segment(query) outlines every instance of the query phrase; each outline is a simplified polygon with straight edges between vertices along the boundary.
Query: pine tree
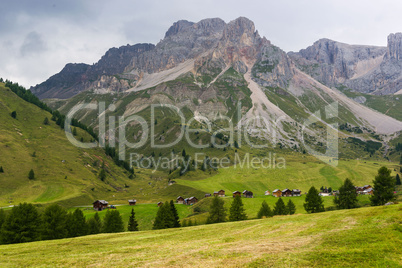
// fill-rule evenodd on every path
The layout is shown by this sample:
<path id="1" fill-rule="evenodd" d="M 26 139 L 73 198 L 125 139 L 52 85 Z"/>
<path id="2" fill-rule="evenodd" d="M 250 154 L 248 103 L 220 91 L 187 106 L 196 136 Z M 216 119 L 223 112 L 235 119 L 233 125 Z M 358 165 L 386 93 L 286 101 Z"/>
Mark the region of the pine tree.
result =
<path id="1" fill-rule="evenodd" d="M 44 121 L 43 122 L 44 125 L 49 125 L 49 121 L 48 117 L 45 117 Z"/>
<path id="2" fill-rule="evenodd" d="M 383 205 L 386 203 L 395 199 L 395 196 L 393 192 L 394 190 L 395 184 L 395 180 L 391 177 L 390 172 L 391 174 L 391 170 L 386 168 L 387 167 L 382 167 L 378 170 L 378 174 L 373 181 L 373 189 L 374 191 L 372 196 L 370 197 L 371 205 L 375 206 L 379 205 Z"/>
<path id="3" fill-rule="evenodd" d="M 128 231 L 138 231 L 138 224 L 135 218 L 135 214 L 134 209 L 132 209 L 130 217 L 128 223 Z"/>
<path id="4" fill-rule="evenodd" d="M 105 233 L 112 233 L 123 232 L 124 230 L 124 224 L 121 216 L 118 210 L 108 210 L 104 218 L 102 231 Z"/>
<path id="5" fill-rule="evenodd" d="M 313 186 L 309 189 L 305 199 L 305 203 L 303 205 L 305 209 L 308 213 L 314 213 L 321 212 L 325 211 L 322 198 L 319 195 L 319 193 L 317 189 Z"/>
<path id="6" fill-rule="evenodd" d="M 287 213 L 291 215 L 295 214 L 296 210 L 296 206 L 295 205 L 291 199 L 290 198 L 287 204 Z"/>
<path id="7" fill-rule="evenodd" d="M 216 196 L 212 199 L 212 203 L 210 207 L 209 216 L 207 220 L 208 225 L 209 224 L 211 223 L 215 223 L 224 222 L 226 219 L 226 211 L 224 207 L 224 201 L 220 198 Z"/>
<path id="8" fill-rule="evenodd" d="M 39 240 L 40 236 L 40 216 L 36 208 L 32 204 L 24 203 L 13 207 L 11 211 L 6 218 L 2 226 L 0 236 L 0 241 L 6 244 L 17 243 L 29 242 Z"/>
<path id="9" fill-rule="evenodd" d="M 186 153 L 185 149 L 183 149 L 182 152 L 182 157 L 184 157 L 185 158 L 187 154 Z"/>
<path id="10" fill-rule="evenodd" d="M 343 185 L 339 188 L 339 193 L 334 199 L 334 203 L 338 209 L 347 209 L 356 208 L 358 200 L 357 199 L 357 195 L 356 190 L 354 185 L 350 179 L 346 178 Z"/>
<path id="11" fill-rule="evenodd" d="M 276 203 L 274 209 L 274 215 L 288 215 L 286 206 L 281 197 L 280 196 Z"/>
<path id="12" fill-rule="evenodd" d="M 397 174 L 396 177 L 396 185 L 401 185 L 401 180 L 399 174 Z M 2 172 L 2 168 L 0 166 L 0 172 Z"/>
<path id="13" fill-rule="evenodd" d="M 101 232 L 102 228 L 102 223 L 100 218 L 98 214 L 98 212 L 96 212 L 94 216 L 88 220 L 88 234 L 97 234 Z"/>
<path id="14" fill-rule="evenodd" d="M 68 236 L 68 232 L 66 224 L 67 214 L 66 210 L 57 204 L 54 204 L 46 208 L 42 216 L 42 238 L 46 240 L 51 239 L 59 239 L 64 238 Z"/>
<path id="15" fill-rule="evenodd" d="M 169 203 L 168 202 L 164 202 L 159 208 L 153 225 L 153 229 L 163 229 L 170 228 L 174 226 L 174 217 Z"/>
<path id="16" fill-rule="evenodd" d="M 230 208 L 229 220 L 232 221 L 239 221 L 246 220 L 247 218 L 242 201 L 241 196 L 236 196 L 233 201 Z"/>
<path id="17" fill-rule="evenodd" d="M 74 127 L 72 133 L 74 136 L 77 136 L 77 131 L 76 127 Z"/>
<path id="18" fill-rule="evenodd" d="M 77 208 L 70 216 L 68 230 L 69 228 L 69 237 L 74 237 L 83 236 L 88 234 L 88 228 L 87 223 L 85 219 L 85 217 L 81 209 Z"/>
<path id="19" fill-rule="evenodd" d="M 101 181 L 105 181 L 106 177 L 106 172 L 104 168 L 105 167 L 102 167 L 100 173 L 99 174 L 99 178 Z"/>
<path id="20" fill-rule="evenodd" d="M 173 228 L 178 227 L 180 227 L 180 222 L 177 210 L 174 204 L 173 200 L 170 201 L 170 206 L 171 212 L 173 216 L 173 226 L 172 226 Z"/>
<path id="21" fill-rule="evenodd" d="M 11 117 L 15 119 L 16 119 L 17 115 L 16 111 L 14 111 L 11 113 Z"/>
<path id="22" fill-rule="evenodd" d="M 33 180 L 35 179 L 35 175 L 33 169 L 31 169 L 28 175 L 28 179 Z"/>
<path id="23" fill-rule="evenodd" d="M 1 165 L 0 168 L 0 173 L 4 173 L 3 167 Z"/>
<path id="24" fill-rule="evenodd" d="M 265 200 L 262 203 L 261 207 L 258 213 L 257 218 L 262 219 L 260 218 L 267 217 L 272 217 L 273 215 L 273 213 L 271 209 L 268 204 L 267 204 Z"/>
<path id="25" fill-rule="evenodd" d="M 1 234 L 1 228 L 6 218 L 6 215 L 4 210 L 2 209 L 0 209 L 0 236 Z M 0 237 L 0 243 L 1 241 L 1 235 Z"/>

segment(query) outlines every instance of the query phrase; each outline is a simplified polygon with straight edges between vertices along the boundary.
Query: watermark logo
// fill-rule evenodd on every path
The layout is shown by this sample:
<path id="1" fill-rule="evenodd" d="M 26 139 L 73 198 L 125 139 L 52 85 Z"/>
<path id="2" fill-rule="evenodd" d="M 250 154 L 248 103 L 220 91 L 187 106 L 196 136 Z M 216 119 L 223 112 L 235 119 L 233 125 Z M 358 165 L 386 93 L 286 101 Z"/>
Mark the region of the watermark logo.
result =
<path id="1" fill-rule="evenodd" d="M 80 148 L 89 148 L 110 146 L 118 149 L 119 160 L 127 161 L 127 149 L 131 149 L 130 152 L 149 146 L 154 149 L 161 149 L 172 148 L 184 139 L 189 146 L 199 151 L 208 147 L 223 149 L 230 147 L 241 148 L 243 143 L 251 148 L 258 149 L 268 149 L 270 145 L 273 149 L 277 145 L 278 139 L 283 134 L 282 121 L 286 121 L 285 117 L 273 118 L 267 118 L 260 115 L 242 117 L 240 102 L 237 106 L 237 125 L 234 127 L 233 118 L 220 114 L 211 119 L 199 114 L 187 120 L 180 108 L 169 104 L 150 104 L 150 121 L 137 114 L 126 116 L 117 116 L 107 115 L 115 112 L 116 108 L 112 103 L 107 108 L 105 102 L 93 102 L 74 106 L 66 116 L 65 127 L 66 136 L 71 143 Z M 323 116 L 319 110 L 302 123 L 299 148 L 302 144 L 306 151 L 320 160 L 333 166 L 338 166 L 338 123 L 328 123 L 329 120 L 338 118 L 338 102 L 325 106 Z M 89 110 L 96 111 L 98 115 L 99 140 L 87 143 L 77 140 L 71 132 L 71 121 L 80 112 Z M 155 138 L 158 134 L 155 129 L 156 121 L 161 118 L 156 117 L 158 109 L 171 112 L 178 118 L 177 122 L 180 126 L 180 130 L 175 136 L 174 140 L 164 143 L 156 142 Z M 157 160 L 143 157 L 138 154 L 131 154 L 129 160 L 132 166 L 148 168 L 167 168 L 169 163 L 173 163 L 190 166 L 182 161 L 184 161 L 166 157 Z M 311 126 L 319 122 L 326 126 L 326 134 L 324 138 L 326 145 L 325 153 L 314 150 L 304 139 L 304 134 L 312 133 Z M 210 136 L 210 141 L 206 143 L 196 142 L 190 137 L 192 133 L 208 132 Z M 246 155 L 242 161 L 229 162 L 228 164 L 233 165 L 237 163 L 242 163 L 246 160 L 255 163 L 259 161 L 263 168 L 268 159 L 261 159 L 257 160 Z M 136 142 L 132 142 L 127 135 L 127 130 L 136 125 L 136 135 L 140 137 Z M 212 163 L 217 163 L 218 168 L 224 168 L 226 163 L 223 159 L 213 159 Z M 269 139 L 250 139 L 250 136 L 259 137 L 269 137 Z M 224 128 L 216 123 L 226 122 Z M 194 125 L 203 126 L 198 129 Z M 197 163 L 199 159 L 192 159 Z"/>

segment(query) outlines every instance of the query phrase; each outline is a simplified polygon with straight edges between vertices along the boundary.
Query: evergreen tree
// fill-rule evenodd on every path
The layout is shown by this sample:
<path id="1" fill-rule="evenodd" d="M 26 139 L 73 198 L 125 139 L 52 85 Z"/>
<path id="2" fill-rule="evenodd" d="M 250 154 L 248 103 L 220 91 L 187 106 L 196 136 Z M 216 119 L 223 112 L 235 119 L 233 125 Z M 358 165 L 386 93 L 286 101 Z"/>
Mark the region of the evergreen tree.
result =
<path id="1" fill-rule="evenodd" d="M 29 242 L 39 240 L 40 236 L 40 216 L 36 208 L 32 204 L 24 203 L 13 207 L 11 211 L 6 218 L 2 226 L 0 236 L 2 242 L 6 244 L 17 243 Z"/>
<path id="2" fill-rule="evenodd" d="M 346 178 L 343 185 L 339 188 L 339 193 L 334 199 L 334 203 L 338 209 L 347 209 L 356 208 L 358 200 L 357 199 L 357 195 L 356 190 L 354 185 L 350 179 Z"/>
<path id="3" fill-rule="evenodd" d="M 94 216 L 88 220 L 88 234 L 97 234 L 101 232 L 102 228 L 102 223 L 100 218 L 98 214 L 98 212 L 96 212 Z"/>
<path id="4" fill-rule="evenodd" d="M 236 196 L 233 201 L 230 208 L 229 220 L 232 221 L 239 221 L 246 220 L 247 218 L 241 198 L 241 196 Z"/>
<path id="5" fill-rule="evenodd" d="M 74 237 L 83 236 L 88 234 L 88 228 L 83 212 L 78 208 L 71 214 L 68 228 L 69 230 L 69 235 L 70 237 Z"/>
<path id="6" fill-rule="evenodd" d="M 173 200 L 170 201 L 170 206 L 171 212 L 173 216 L 173 226 L 171 227 L 180 227 L 180 222 L 177 210 L 174 204 Z"/>
<path id="7" fill-rule="evenodd" d="M 182 152 L 182 157 L 184 157 L 184 159 L 187 155 L 185 149 L 183 149 Z"/>
<path id="8" fill-rule="evenodd" d="M 99 174 L 99 178 L 101 181 L 105 181 L 106 177 L 106 172 L 104 168 L 105 167 L 102 167 L 100 173 Z"/>
<path id="9" fill-rule="evenodd" d="M 14 110 L 11 114 L 11 117 L 15 119 L 17 116 L 16 110 L 15 112 Z"/>
<path id="10" fill-rule="evenodd" d="M 169 202 L 164 202 L 159 208 L 154 222 L 153 229 L 160 229 L 173 228 L 175 225 L 175 217 L 172 210 L 171 206 Z"/>
<path id="11" fill-rule="evenodd" d="M 72 133 L 74 136 L 77 136 L 77 131 L 76 127 L 74 127 Z"/>
<path id="12" fill-rule="evenodd" d="M 33 169 L 31 169 L 28 175 L 28 177 L 30 180 L 34 180 L 35 179 L 35 175 Z"/>
<path id="13" fill-rule="evenodd" d="M 209 216 L 207 220 L 207 222 L 208 224 L 213 223 L 217 223 L 224 222 L 226 219 L 226 210 L 224 207 L 224 201 L 220 198 L 216 196 L 212 199 L 212 203 L 210 207 Z"/>
<path id="14" fill-rule="evenodd" d="M 44 121 L 43 122 L 44 125 L 49 125 L 49 121 L 48 117 L 45 117 Z"/>
<path id="15" fill-rule="evenodd" d="M 2 209 L 0 209 L 0 231 L 1 229 L 1 228 L 6 218 L 6 215 L 4 210 Z M 1 240 L 1 236 L 0 237 L 0 242 Z M 1 234 L 1 230 L 0 233 Z"/>
<path id="16" fill-rule="evenodd" d="M 66 224 L 67 214 L 66 210 L 57 204 L 54 204 L 46 208 L 42 216 L 42 239 L 59 239 L 64 238 L 68 236 L 68 232 Z"/>
<path id="17" fill-rule="evenodd" d="M 276 203 L 274 209 L 274 215 L 286 215 L 288 214 L 286 206 L 281 197 L 280 196 Z"/>
<path id="18" fill-rule="evenodd" d="M 124 230 L 124 224 L 121 216 L 118 210 L 108 210 L 104 218 L 103 225 L 103 232 L 106 233 L 112 233 L 123 232 Z"/>
<path id="19" fill-rule="evenodd" d="M 134 209 L 132 209 L 130 217 L 128 223 L 128 231 L 138 231 L 138 224 L 135 218 L 135 214 Z"/>
<path id="20" fill-rule="evenodd" d="M 3 167 L 1 165 L 0 168 L 0 173 L 4 173 Z"/>
<path id="21" fill-rule="evenodd" d="M 239 146 L 237 141 L 235 139 L 234 143 L 234 147 L 237 149 L 239 149 Z"/>
<path id="22" fill-rule="evenodd" d="M 375 206 L 379 205 L 383 205 L 386 203 L 395 199 L 395 196 L 393 192 L 394 190 L 395 184 L 395 180 L 391 177 L 390 172 L 391 174 L 391 170 L 386 168 L 387 167 L 382 167 L 378 170 L 378 174 L 373 181 L 373 189 L 374 191 L 372 196 L 370 197 L 371 205 Z"/>
<path id="23" fill-rule="evenodd" d="M 273 215 L 273 213 L 271 209 L 268 204 L 267 204 L 265 200 L 262 203 L 261 207 L 258 213 L 257 218 L 262 219 L 260 218 L 267 217 L 272 217 Z"/>
<path id="24" fill-rule="evenodd" d="M 296 210 L 296 206 L 295 205 L 291 199 L 290 198 L 287 204 L 287 213 L 291 215 L 295 214 Z"/>
<path id="25" fill-rule="evenodd" d="M 399 174 L 397 174 L 396 177 L 396 185 L 401 185 L 401 180 Z M 0 166 L 0 172 L 2 172 L 2 168 Z"/>
<path id="26" fill-rule="evenodd" d="M 303 205 L 305 209 L 308 213 L 313 213 L 322 212 L 326 209 L 324 209 L 323 201 L 317 189 L 313 186 L 309 189 L 305 199 L 305 203 Z"/>

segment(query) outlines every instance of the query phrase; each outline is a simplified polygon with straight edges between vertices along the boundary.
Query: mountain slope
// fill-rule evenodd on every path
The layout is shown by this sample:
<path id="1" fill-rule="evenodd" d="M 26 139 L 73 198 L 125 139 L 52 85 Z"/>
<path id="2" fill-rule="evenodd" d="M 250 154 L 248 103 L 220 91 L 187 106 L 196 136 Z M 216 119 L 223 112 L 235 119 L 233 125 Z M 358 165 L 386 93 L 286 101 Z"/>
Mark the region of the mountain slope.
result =
<path id="1" fill-rule="evenodd" d="M 50 119 L 52 115 L 32 104 L 25 102 L 0 82 L 0 120 L 1 124 L 0 133 L 0 166 L 4 168 L 4 173 L 0 173 L 0 206 L 12 205 L 24 202 L 44 203 L 57 202 L 67 206 L 89 204 L 95 199 L 106 199 L 125 200 L 139 193 L 139 188 L 147 186 L 150 178 L 147 172 L 136 175 L 135 180 L 129 178 L 129 173 L 121 168 L 117 167 L 112 159 L 106 156 L 103 149 L 81 149 L 74 146 L 67 140 L 65 132 Z M 81 129 L 77 129 L 77 139 L 83 138 L 83 142 L 89 142 L 92 137 Z M 104 182 L 97 178 L 102 167 L 103 162 L 107 176 Z M 33 181 L 28 179 L 28 173 L 33 168 L 36 177 Z M 165 189 L 165 183 L 156 183 L 156 189 Z M 15 110 L 17 115 L 15 119 L 9 115 Z M 49 126 L 43 123 L 46 116 L 49 120 Z M 151 189 L 144 189 L 145 194 Z"/>

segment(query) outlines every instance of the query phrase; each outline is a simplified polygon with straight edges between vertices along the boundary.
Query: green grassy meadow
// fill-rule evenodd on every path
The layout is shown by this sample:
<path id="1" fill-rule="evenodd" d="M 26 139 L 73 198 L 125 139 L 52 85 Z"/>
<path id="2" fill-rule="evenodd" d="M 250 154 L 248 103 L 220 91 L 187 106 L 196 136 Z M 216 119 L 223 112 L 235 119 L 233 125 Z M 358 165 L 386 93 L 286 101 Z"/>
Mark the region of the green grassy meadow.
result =
<path id="1" fill-rule="evenodd" d="M 113 234 L 103 234 L 74 238 L 0 246 L 0 267 L 26 266 L 35 267 L 41 266 L 76 267 L 90 266 L 97 267 L 191 267 L 238 267 L 242 266 L 253 267 L 380 267 L 402 267 L 401 251 L 402 245 L 402 204 L 389 206 L 369 207 L 350 210 L 342 210 L 312 214 L 301 214 L 289 216 L 276 216 L 272 218 L 170 229 L 151 231 L 128 232 Z"/>

